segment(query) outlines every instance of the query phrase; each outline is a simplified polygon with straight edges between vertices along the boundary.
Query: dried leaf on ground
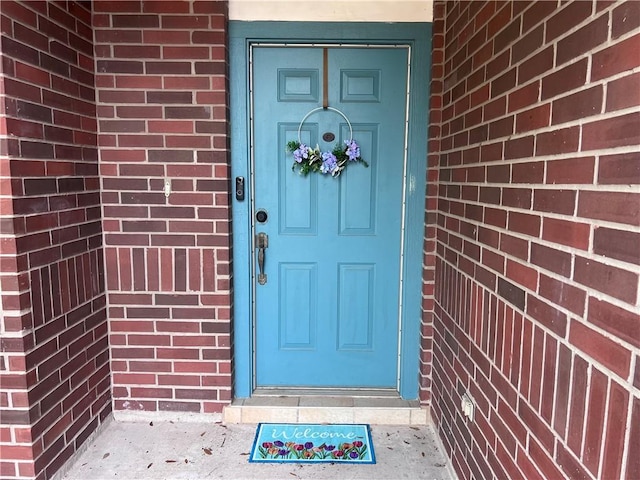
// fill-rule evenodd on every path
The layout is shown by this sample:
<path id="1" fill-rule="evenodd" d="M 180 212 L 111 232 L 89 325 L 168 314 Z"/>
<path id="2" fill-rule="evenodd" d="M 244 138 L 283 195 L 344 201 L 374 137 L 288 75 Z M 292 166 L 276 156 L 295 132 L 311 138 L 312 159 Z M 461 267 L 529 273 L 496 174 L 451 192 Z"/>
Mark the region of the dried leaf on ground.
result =
<path id="1" fill-rule="evenodd" d="M 110 453 L 105 453 L 102 458 L 103 459 L 105 459 L 109 457 L 110 455 Z"/>
<path id="2" fill-rule="evenodd" d="M 212 455 L 212 450 L 209 448 L 203 448 L 203 452 L 207 455 Z"/>
<path id="3" fill-rule="evenodd" d="M 147 467 L 148 470 L 153 464 L 154 463 L 150 463 Z"/>
<path id="4" fill-rule="evenodd" d="M 165 460 L 165 463 L 177 463 L 177 460 Z"/>

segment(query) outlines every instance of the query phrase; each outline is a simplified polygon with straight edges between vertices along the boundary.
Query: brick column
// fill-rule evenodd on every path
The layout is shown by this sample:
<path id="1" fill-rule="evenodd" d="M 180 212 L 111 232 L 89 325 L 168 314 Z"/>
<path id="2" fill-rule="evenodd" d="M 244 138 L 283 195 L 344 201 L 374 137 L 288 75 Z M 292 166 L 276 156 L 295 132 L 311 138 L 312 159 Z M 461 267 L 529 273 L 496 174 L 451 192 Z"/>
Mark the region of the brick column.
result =
<path id="1" fill-rule="evenodd" d="M 100 158 L 114 395 L 116 409 L 140 412 L 160 411 L 206 413 L 219 413 L 231 398 L 231 255 L 228 134 L 227 55 L 227 1 L 94 1 Z"/>
<path id="2" fill-rule="evenodd" d="M 85 2 L 18 2 L 4 0 L 0 3 L 2 74 L 0 81 L 0 262 L 0 477 L 48 479 L 81 445 L 111 411 L 106 312 L 98 172 L 91 14 Z"/>

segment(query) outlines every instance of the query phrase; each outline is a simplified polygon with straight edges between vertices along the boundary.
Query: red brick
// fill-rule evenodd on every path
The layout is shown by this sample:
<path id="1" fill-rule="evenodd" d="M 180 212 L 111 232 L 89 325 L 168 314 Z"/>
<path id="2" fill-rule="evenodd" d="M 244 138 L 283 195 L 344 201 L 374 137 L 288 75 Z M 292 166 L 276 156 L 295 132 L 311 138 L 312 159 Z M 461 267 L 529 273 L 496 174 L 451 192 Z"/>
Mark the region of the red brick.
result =
<path id="1" fill-rule="evenodd" d="M 598 174 L 598 184 L 619 184 L 623 185 L 636 184 L 640 184 L 640 156 L 635 153 L 601 156 L 600 158 Z"/>
<path id="2" fill-rule="evenodd" d="M 542 238 L 545 240 L 581 249 L 587 251 L 589 244 L 590 225 L 552 218 L 543 218 L 543 229 Z"/>
<path id="3" fill-rule="evenodd" d="M 224 31 L 206 30 L 208 31 L 196 31 L 192 32 L 192 44 L 220 45 L 224 45 L 226 40 L 226 35 Z"/>
<path id="4" fill-rule="evenodd" d="M 606 42 L 608 35 L 608 26 L 609 14 L 606 13 L 594 20 L 592 20 L 586 25 L 575 32 L 559 41 L 557 45 L 556 64 L 560 65 L 566 62 L 577 58 L 588 52 L 589 52 Z"/>
<path id="5" fill-rule="evenodd" d="M 520 24 L 521 20 L 520 17 L 515 17 L 508 26 L 495 36 L 493 41 L 494 45 L 494 54 L 502 49 L 507 47 L 513 43 L 520 35 Z"/>
<path id="6" fill-rule="evenodd" d="M 585 310 L 585 303 L 586 295 L 585 291 L 542 274 L 541 273 L 540 278 L 539 292 L 542 296 L 555 304 L 567 309 L 576 314 L 582 316 Z"/>
<path id="7" fill-rule="evenodd" d="M 553 434 L 535 411 L 531 409 L 527 403 L 521 398 L 518 404 L 518 410 L 519 416 L 530 431 L 539 441 L 546 452 L 549 453 L 553 450 L 554 438 Z"/>
<path id="8" fill-rule="evenodd" d="M 504 155 L 505 159 L 511 160 L 512 159 L 525 158 L 533 156 L 534 146 L 534 137 L 532 136 L 519 137 L 521 138 L 510 139 L 505 142 Z"/>
<path id="9" fill-rule="evenodd" d="M 630 311 L 620 308 L 598 299 L 591 297 L 589 299 L 589 310 L 587 320 L 591 323 L 605 330 L 619 338 L 637 347 L 640 347 L 640 322 L 637 315 Z"/>
<path id="10" fill-rule="evenodd" d="M 558 464 L 570 479 L 581 479 L 588 478 L 589 475 L 579 460 L 576 459 L 569 451 L 565 449 L 562 443 L 558 442 L 558 449 L 556 454 L 557 462 Z"/>
<path id="11" fill-rule="evenodd" d="M 516 116 L 516 133 L 521 133 L 542 128 L 548 126 L 550 121 L 550 104 L 543 104 L 521 113 Z"/>
<path id="12" fill-rule="evenodd" d="M 551 131 L 537 134 L 536 139 L 536 155 L 550 155 L 575 152 L 578 150 L 580 127 L 576 126 L 562 129 L 555 129 Z M 583 182 L 566 182 L 569 183 L 585 183 Z M 593 177 L 587 179 L 591 182 Z"/>
<path id="13" fill-rule="evenodd" d="M 169 4 L 161 0 L 152 0 L 143 2 L 143 13 L 189 13 L 190 8 L 190 4 L 186 2 L 176 2 Z"/>
<path id="14" fill-rule="evenodd" d="M 493 98 L 497 98 L 502 94 L 512 89 L 516 84 L 516 69 L 512 67 L 512 69 L 491 81 L 491 94 Z M 520 82 L 522 84 L 526 83 L 526 79 Z"/>
<path id="15" fill-rule="evenodd" d="M 538 466 L 546 479 L 561 478 L 561 473 L 558 467 L 553 460 L 551 455 L 543 450 L 535 441 L 529 441 L 529 452 L 533 460 Z"/>
<path id="16" fill-rule="evenodd" d="M 592 81 L 596 81 L 623 72 L 630 70 L 640 65 L 640 56 L 636 54 L 640 49 L 640 33 L 617 43 L 605 49 L 593 54 L 591 76 Z"/>
<path id="17" fill-rule="evenodd" d="M 578 214 L 587 218 L 592 218 L 614 222 L 633 225 L 640 225 L 640 205 L 637 201 L 634 194 L 621 192 L 581 192 L 578 207 Z"/>
<path id="18" fill-rule="evenodd" d="M 631 452 L 637 452 L 640 448 L 640 398 L 636 397 L 633 397 L 633 403 L 630 424 L 629 422 L 630 428 L 628 445 L 628 452 L 626 468 L 626 474 L 627 478 L 640 478 L 640 455 L 634 454 Z"/>
<path id="19" fill-rule="evenodd" d="M 557 358 L 557 342 L 552 335 L 546 335 L 544 359 L 542 389 L 542 395 L 540 413 L 547 424 L 551 425 L 554 411 L 554 404 Z"/>
<path id="20" fill-rule="evenodd" d="M 528 454 L 526 453 L 519 447 L 517 455 L 517 463 L 524 476 L 528 480 L 548 480 L 543 477 L 539 472 L 530 459 Z M 542 3 L 548 3 L 546 2 L 539 2 Z"/>
<path id="21" fill-rule="evenodd" d="M 595 159 L 592 157 L 580 157 L 551 161 L 547 163 L 546 183 L 551 184 L 590 184 L 594 182 L 594 177 Z"/>
<path id="22" fill-rule="evenodd" d="M 527 297 L 527 308 L 526 313 L 536 320 L 542 325 L 560 337 L 564 337 L 567 329 L 567 316 L 562 312 L 554 308 L 548 304 L 542 301 L 533 295 L 529 294 Z"/>
<path id="23" fill-rule="evenodd" d="M 602 478 L 621 478 L 622 460 L 624 449 L 625 428 L 621 428 L 626 422 L 626 418 L 629 395 L 627 391 L 617 383 L 612 381 L 609 396 L 606 436 L 603 454 Z"/>
<path id="24" fill-rule="evenodd" d="M 589 328 L 577 321 L 572 321 L 569 339 L 571 343 L 591 357 L 625 379 L 629 374 L 631 355 L 629 350 Z"/>
<path id="25" fill-rule="evenodd" d="M 488 133 L 489 139 L 492 139 L 509 136 L 513 133 L 514 117 L 510 115 L 510 117 L 500 119 L 490 123 L 488 126 Z"/>
<path id="26" fill-rule="evenodd" d="M 588 365 L 582 357 L 576 355 L 574 358 L 573 370 L 572 377 L 573 377 L 569 416 L 569 421 L 567 433 L 567 445 L 577 456 L 581 457 L 581 450 L 586 407 L 587 385 L 587 373 Z"/>
<path id="27" fill-rule="evenodd" d="M 488 24 L 488 37 L 491 38 L 498 32 L 508 24 L 512 17 L 512 6 L 509 2 L 502 5 L 498 4 L 496 7 L 497 13 L 491 19 Z"/>
<path id="28" fill-rule="evenodd" d="M 605 412 L 605 405 L 607 394 L 607 377 L 598 370 L 592 369 L 591 382 L 587 401 L 588 409 L 586 417 L 585 440 L 583 448 L 583 461 L 585 466 L 595 475 L 597 474 L 600 460 L 600 448 L 602 440 L 603 428 Z"/>
<path id="29" fill-rule="evenodd" d="M 558 371 L 555 390 L 555 408 L 553 420 L 553 428 L 563 439 L 567 422 L 569 406 L 569 391 L 572 369 L 571 356 L 571 352 L 564 344 L 560 343 L 557 367 Z"/>
<path id="30" fill-rule="evenodd" d="M 546 18 L 558 8 L 558 5 L 554 2 L 537 2 L 531 3 L 523 15 L 523 32 L 526 32 Z"/>
<path id="31" fill-rule="evenodd" d="M 570 30 L 592 14 L 593 5 L 588 2 L 571 2 L 567 4 L 552 17 L 547 21 L 546 36 L 546 42 L 550 42 L 559 36 Z"/>
<path id="32" fill-rule="evenodd" d="M 543 27 L 542 25 L 537 28 L 526 35 L 522 37 L 522 39 L 515 43 L 512 49 L 512 62 L 516 63 L 525 58 L 541 47 L 543 43 Z"/>
<path id="33" fill-rule="evenodd" d="M 627 302 L 631 304 L 635 304 L 637 294 L 638 274 L 581 257 L 576 257 L 574 271 L 574 277 L 576 281 Z"/>
<path id="34" fill-rule="evenodd" d="M 515 208 L 526 209 L 530 209 L 532 202 L 532 190 L 525 188 L 502 188 L 502 205 Z"/>
<path id="35" fill-rule="evenodd" d="M 508 229 L 513 232 L 518 232 L 527 235 L 538 237 L 540 234 L 541 218 L 538 216 L 521 213 L 511 211 L 513 212 L 509 212 Z"/>
<path id="36" fill-rule="evenodd" d="M 528 244 L 527 240 L 526 240 L 502 233 L 500 239 L 500 249 L 506 253 L 510 254 L 520 259 L 525 260 L 528 258 Z"/>
<path id="37" fill-rule="evenodd" d="M 604 227 L 595 228 L 594 235 L 594 253 L 615 259 L 621 260 L 629 263 L 640 264 L 640 235 L 631 231 L 617 230 Z"/>
<path id="38" fill-rule="evenodd" d="M 158 15 L 139 15 L 129 14 L 127 15 L 110 15 L 112 25 L 116 28 L 131 28 L 137 30 L 151 28 L 156 28 L 160 26 Z M 96 29 L 97 33 L 102 30 Z"/>
<path id="39" fill-rule="evenodd" d="M 513 164 L 512 169 L 512 183 L 524 183 L 529 184 L 542 183 L 544 176 L 544 162 L 527 162 L 525 163 L 521 163 Z"/>
<path id="40" fill-rule="evenodd" d="M 535 190 L 534 195 L 534 202 L 533 206 L 534 210 L 569 215 L 573 215 L 575 208 L 576 192 L 571 190 L 548 190 Z"/>
<path id="41" fill-rule="evenodd" d="M 554 48 L 551 45 L 544 50 L 539 52 L 535 55 L 518 66 L 518 85 L 522 85 L 528 82 L 532 79 L 551 69 L 553 67 L 554 57 Z"/>
<path id="42" fill-rule="evenodd" d="M 484 105 L 483 110 L 483 117 L 486 122 L 495 119 L 504 115 L 507 113 L 507 96 L 502 96 Z M 496 94 L 495 93 L 492 85 L 492 94 Z M 509 88 L 506 88 L 507 91 Z"/>
<path id="43" fill-rule="evenodd" d="M 640 9 L 635 1 L 626 1 L 614 9 L 612 13 L 612 38 L 615 39 L 640 27 Z"/>
<path id="44" fill-rule="evenodd" d="M 621 78 L 608 83 L 607 87 L 606 106 L 606 111 L 609 112 L 640 105 L 640 73 L 636 73 Z"/>
<path id="45" fill-rule="evenodd" d="M 508 95 L 508 109 L 509 113 L 528 107 L 537 103 L 540 91 L 540 81 L 535 81 L 519 89 Z"/>
<path id="46" fill-rule="evenodd" d="M 551 123 L 554 125 L 588 117 L 600 113 L 602 108 L 603 88 L 599 85 L 553 101 L 552 118 Z"/>

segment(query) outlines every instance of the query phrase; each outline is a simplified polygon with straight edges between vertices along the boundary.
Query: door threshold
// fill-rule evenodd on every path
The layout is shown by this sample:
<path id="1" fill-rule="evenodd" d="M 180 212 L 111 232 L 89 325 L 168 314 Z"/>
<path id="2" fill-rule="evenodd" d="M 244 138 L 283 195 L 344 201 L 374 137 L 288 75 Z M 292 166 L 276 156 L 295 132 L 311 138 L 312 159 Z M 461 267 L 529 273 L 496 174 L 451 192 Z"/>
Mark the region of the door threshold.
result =
<path id="1" fill-rule="evenodd" d="M 305 397 L 312 396 L 335 397 L 375 398 L 400 398 L 399 394 L 396 389 L 370 388 L 274 388 L 267 387 L 265 388 L 256 388 L 253 393 L 251 398 L 258 397 Z"/>
<path id="2" fill-rule="evenodd" d="M 224 423 L 365 423 L 377 425 L 426 425 L 431 423 L 429 407 L 420 405 L 419 400 L 403 400 L 396 391 L 362 389 L 354 390 L 334 389 L 320 391 L 316 389 L 264 389 L 258 389 L 251 398 L 233 400 L 231 405 L 225 407 L 223 413 Z"/>

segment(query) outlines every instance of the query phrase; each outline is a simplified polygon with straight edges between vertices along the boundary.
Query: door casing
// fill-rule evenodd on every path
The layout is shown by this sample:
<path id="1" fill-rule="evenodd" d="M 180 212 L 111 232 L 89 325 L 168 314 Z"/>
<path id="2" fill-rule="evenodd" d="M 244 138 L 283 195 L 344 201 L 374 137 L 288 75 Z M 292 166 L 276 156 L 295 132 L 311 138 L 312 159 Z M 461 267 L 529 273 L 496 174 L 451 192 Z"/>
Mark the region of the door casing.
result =
<path id="1" fill-rule="evenodd" d="M 403 239 L 401 315 L 400 322 L 400 354 L 398 391 L 401 397 L 407 399 L 418 399 L 419 381 L 419 362 L 421 334 L 422 266 L 426 172 L 431 23 L 417 23 L 380 24 L 376 23 L 242 22 L 231 21 L 229 26 L 231 146 L 231 172 L 233 185 L 236 177 L 244 177 L 246 186 L 245 201 L 232 200 L 233 242 L 233 290 L 234 398 L 249 398 L 254 390 L 254 326 L 252 215 L 251 201 L 252 195 L 250 141 L 250 108 L 248 62 L 251 43 L 304 43 L 379 45 L 407 44 L 411 47 L 409 86 L 409 118 L 404 219 L 405 230 Z"/>

